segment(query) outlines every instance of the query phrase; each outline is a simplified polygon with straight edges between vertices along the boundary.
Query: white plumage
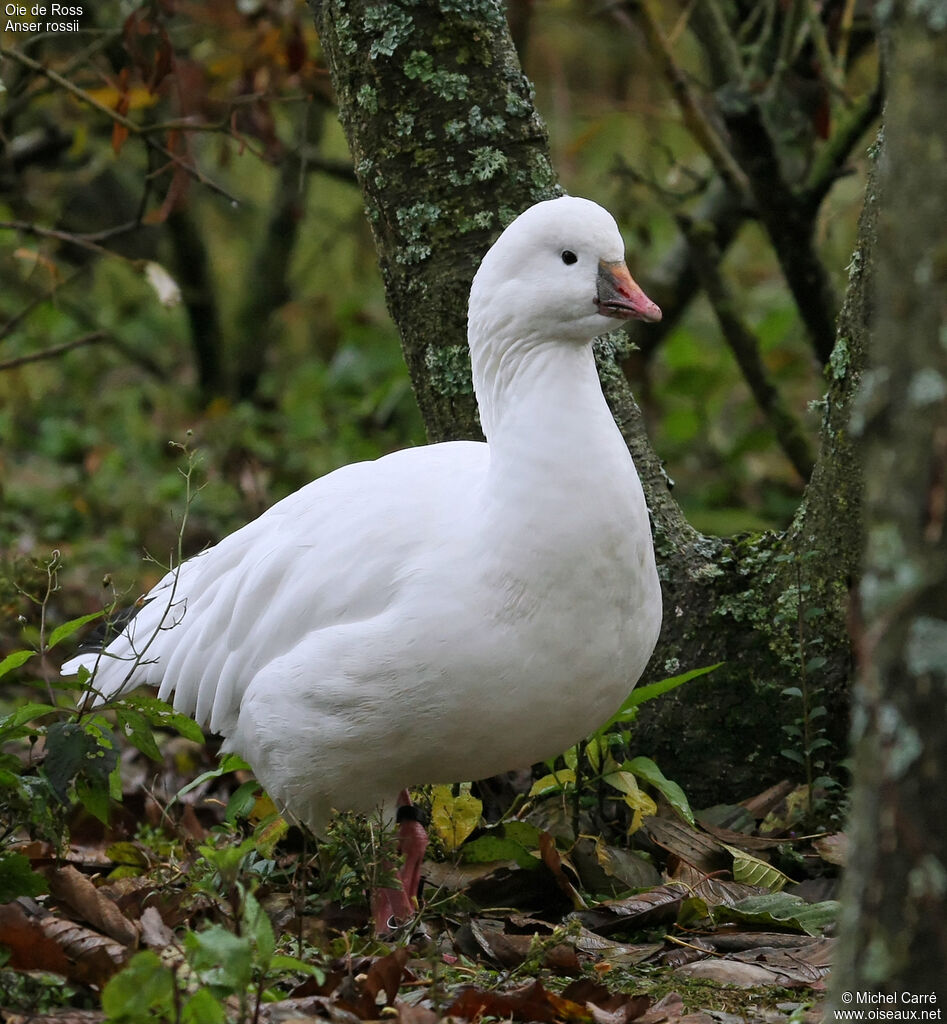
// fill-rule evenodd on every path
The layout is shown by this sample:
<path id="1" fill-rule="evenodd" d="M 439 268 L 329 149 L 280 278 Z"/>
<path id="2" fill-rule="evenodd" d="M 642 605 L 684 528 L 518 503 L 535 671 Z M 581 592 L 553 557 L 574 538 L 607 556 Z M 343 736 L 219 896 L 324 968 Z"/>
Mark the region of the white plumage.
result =
<path id="1" fill-rule="evenodd" d="M 660 627 L 661 602 L 647 511 L 634 465 L 602 395 L 589 342 L 608 327 L 603 316 L 657 319 L 661 316 L 624 269 L 622 239 L 610 215 L 586 199 L 560 198 L 532 206 L 509 226 L 484 259 L 469 296 L 469 339 L 475 388 L 487 443 L 452 442 L 405 450 L 369 463 L 352 464 L 306 486 L 158 583 L 144 608 L 101 657 L 85 653 L 63 668 L 98 665 L 94 685 L 105 698 L 144 682 L 226 738 L 226 748 L 243 755 L 276 801 L 319 833 L 332 809 L 372 810 L 412 784 L 476 779 L 555 755 L 606 720 L 631 690 L 651 655 Z"/>

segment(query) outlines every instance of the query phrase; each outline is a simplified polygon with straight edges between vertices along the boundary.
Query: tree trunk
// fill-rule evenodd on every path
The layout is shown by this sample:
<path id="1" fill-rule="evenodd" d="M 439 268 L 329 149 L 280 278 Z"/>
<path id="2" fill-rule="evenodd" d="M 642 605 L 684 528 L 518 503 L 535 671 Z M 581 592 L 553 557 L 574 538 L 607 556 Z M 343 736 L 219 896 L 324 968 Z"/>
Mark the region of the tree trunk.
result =
<path id="1" fill-rule="evenodd" d="M 865 511 L 866 537 L 863 578 L 860 585 L 859 670 L 853 719 L 856 777 L 850 828 L 851 861 L 844 884 L 840 956 L 832 984 L 835 1008 L 883 1002 L 885 1010 L 943 1010 L 947 987 L 947 818 L 943 813 L 947 748 L 947 379 L 947 245 L 943 239 L 947 213 L 947 9 L 943 5 L 901 4 L 888 14 L 892 51 L 881 176 L 876 276 L 877 322 L 870 341 L 870 367 L 852 425 L 863 432 L 867 467 Z M 905 996 L 936 995 L 934 1005 L 912 1002 Z"/>
<path id="2" fill-rule="evenodd" d="M 817 723 L 841 756 L 847 716 L 845 693 L 851 665 L 846 623 L 847 594 L 859 555 L 860 468 L 845 427 L 859 373 L 864 331 L 860 267 L 868 257 L 856 254 L 845 324 L 831 360 L 821 453 L 806 497 L 789 532 L 725 539 L 700 535 L 687 523 L 668 489 L 668 480 L 644 432 L 641 415 L 617 362 L 623 356 L 623 335 L 606 338 L 596 348 L 605 394 L 639 468 L 651 511 L 664 592 L 665 625 L 646 678 L 659 679 L 692 668 L 725 661 L 719 671 L 648 706 L 639 720 L 638 745 L 688 790 L 695 803 L 746 796 L 795 769 L 779 752 L 786 746 L 803 759 Z M 545 128 L 536 113 L 498 1 L 458 4 L 431 0 L 382 7 L 367 0 L 310 0 L 375 237 L 392 316 L 398 324 L 413 385 L 432 440 L 479 436 L 465 337 L 465 311 L 470 281 L 483 253 L 502 226 L 525 207 L 559 192 L 548 157 Z M 809 710 L 820 704 L 830 712 L 821 719 L 802 714 L 802 698 L 780 696 L 786 686 L 803 691 Z M 804 716 L 803 739 L 786 743 L 780 727 Z"/>

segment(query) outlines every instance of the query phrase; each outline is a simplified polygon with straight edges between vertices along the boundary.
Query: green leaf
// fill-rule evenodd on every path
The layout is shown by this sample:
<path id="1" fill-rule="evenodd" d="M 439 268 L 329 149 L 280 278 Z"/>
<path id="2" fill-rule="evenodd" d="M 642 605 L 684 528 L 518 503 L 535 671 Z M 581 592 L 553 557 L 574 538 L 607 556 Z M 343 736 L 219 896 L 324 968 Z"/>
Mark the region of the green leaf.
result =
<path id="1" fill-rule="evenodd" d="M 681 787 L 675 782 L 666 778 L 654 761 L 646 757 L 638 756 L 624 763 L 622 767 L 654 787 L 661 793 L 680 817 L 694 828 L 695 820 L 687 798 Z"/>
<path id="2" fill-rule="evenodd" d="M 232 884 L 238 876 L 243 861 L 255 848 L 255 841 L 252 836 L 235 846 L 228 846 L 216 847 L 206 844 L 199 847 L 199 851 L 207 860 L 221 875 L 226 884 Z"/>
<path id="3" fill-rule="evenodd" d="M 780 892 L 791 879 L 772 865 L 748 853 L 741 848 L 722 843 L 721 844 L 733 857 L 733 875 L 734 881 L 753 885 L 763 886 L 775 892 Z"/>
<path id="4" fill-rule="evenodd" d="M 227 803 L 224 818 L 228 823 L 234 823 L 237 819 L 248 817 L 257 802 L 257 795 L 261 787 L 255 778 L 241 784 L 233 793 Z"/>
<path id="5" fill-rule="evenodd" d="M 262 821 L 254 833 L 255 848 L 260 855 L 266 859 L 273 859 L 276 845 L 287 833 L 289 829 L 289 823 L 281 816 L 277 814 Z"/>
<path id="6" fill-rule="evenodd" d="M 461 859 L 466 863 L 490 863 L 496 861 L 512 860 L 521 868 L 529 870 L 539 869 L 541 861 L 532 855 L 528 849 L 515 839 L 492 834 L 486 834 L 464 845 L 461 849 Z"/>
<path id="7" fill-rule="evenodd" d="M 199 933 L 187 932 L 184 942 L 187 959 L 193 969 L 203 974 L 206 983 L 225 987 L 232 992 L 246 992 L 252 980 L 253 952 L 249 937 L 236 935 L 219 925 L 214 925 Z"/>
<path id="8" fill-rule="evenodd" d="M 48 649 L 56 646 L 63 640 L 74 634 L 76 631 L 89 622 L 104 616 L 103 610 L 85 615 L 62 624 L 54 629 L 49 638 L 47 645 Z"/>
<path id="9" fill-rule="evenodd" d="M 36 652 L 29 650 L 20 650 L 10 654 L 0 661 L 0 677 L 21 666 L 28 660 L 33 657 Z"/>
<path id="10" fill-rule="evenodd" d="M 802 699 L 803 695 L 802 691 L 798 686 L 785 687 L 781 692 L 781 695 L 793 697 Z"/>
<path id="11" fill-rule="evenodd" d="M 629 771 L 614 771 L 602 776 L 603 781 L 625 795 L 637 797 L 640 792 L 635 776 Z"/>
<path id="12" fill-rule="evenodd" d="M 108 825 L 110 805 L 110 794 L 107 779 L 104 786 L 100 780 L 91 780 L 80 776 L 76 778 L 76 796 L 85 808 L 96 818 L 104 824 Z"/>
<path id="13" fill-rule="evenodd" d="M 0 906 L 23 896 L 35 897 L 48 891 L 46 879 L 41 875 L 33 871 L 28 856 L 15 852 L 0 853 Z"/>
<path id="14" fill-rule="evenodd" d="M 135 709 L 118 705 L 115 710 L 117 722 L 127 739 L 138 749 L 153 761 L 161 761 L 162 757 L 150 725 L 145 716 Z"/>
<path id="15" fill-rule="evenodd" d="M 226 1024 L 226 1012 L 223 1005 L 208 988 L 200 988 L 187 1001 L 182 1008 L 181 1019 L 181 1024 Z"/>
<path id="16" fill-rule="evenodd" d="M 530 797 L 563 789 L 569 784 L 574 784 L 576 778 L 574 769 L 565 768 L 545 776 L 533 783 L 529 792 Z"/>
<path id="17" fill-rule="evenodd" d="M 796 929 L 815 936 L 836 920 L 839 905 L 837 901 L 828 901 L 812 904 L 807 903 L 799 897 L 782 892 L 750 897 L 731 906 L 722 905 L 711 909 L 715 921 L 730 921 Z"/>
<path id="18" fill-rule="evenodd" d="M 243 916 L 245 932 L 252 936 L 256 949 L 258 963 L 264 970 L 268 970 L 275 951 L 276 939 L 272 925 L 269 918 L 256 899 L 251 893 L 247 893 L 244 902 Z"/>
<path id="19" fill-rule="evenodd" d="M 625 701 L 617 713 L 611 717 L 608 721 L 598 732 L 603 732 L 616 722 L 629 716 L 639 705 L 656 698 L 683 684 L 712 672 L 722 666 L 725 662 L 719 662 L 712 665 L 692 670 L 646 686 L 636 688 Z"/>
<path id="20" fill-rule="evenodd" d="M 56 796 L 63 803 L 67 803 L 67 789 L 82 768 L 86 758 L 97 746 L 95 739 L 75 722 L 57 722 L 48 729 L 46 739 L 46 756 L 44 764 L 44 772 Z"/>
<path id="21" fill-rule="evenodd" d="M 0 737 L 4 741 L 15 739 L 34 730 L 24 727 L 35 719 L 47 714 L 59 710 L 52 705 L 36 703 L 29 703 L 20 707 L 10 714 L 0 719 Z"/>
<path id="22" fill-rule="evenodd" d="M 149 860 L 143 851 L 135 843 L 128 841 L 122 841 L 110 844 L 106 849 L 105 853 L 109 860 L 118 865 L 132 866 L 143 869 L 149 867 Z"/>
<path id="23" fill-rule="evenodd" d="M 135 955 L 124 969 L 109 980 L 102 992 L 102 1005 L 110 1024 L 145 1024 L 173 1011 L 174 995 L 174 977 L 170 969 L 162 964 L 160 957 L 154 951 L 143 951 Z"/>
<path id="24" fill-rule="evenodd" d="M 228 753 L 222 757 L 218 767 L 203 773 L 179 790 L 173 800 L 177 800 L 209 779 L 218 778 L 228 773 L 240 770 L 251 770 L 249 765 L 236 754 Z"/>
<path id="25" fill-rule="evenodd" d="M 801 765 L 805 764 L 805 760 L 802 754 L 795 750 L 789 749 L 782 749 L 781 755 L 792 761 Z"/>
<path id="26" fill-rule="evenodd" d="M 270 972 L 290 972 L 307 974 L 316 978 L 320 984 L 325 982 L 325 972 L 319 967 L 314 964 L 307 963 L 289 955 L 277 954 L 270 959 Z"/>
<path id="27" fill-rule="evenodd" d="M 200 727 L 192 718 L 177 711 L 167 702 L 146 694 L 134 693 L 122 698 L 122 705 L 137 709 L 153 727 L 169 729 L 194 742 L 203 744 L 204 736 Z M 220 765 L 226 764 L 227 758 L 235 758 L 242 767 L 245 763 L 234 755 L 226 755 Z M 235 770 L 227 768 L 223 771 Z"/>

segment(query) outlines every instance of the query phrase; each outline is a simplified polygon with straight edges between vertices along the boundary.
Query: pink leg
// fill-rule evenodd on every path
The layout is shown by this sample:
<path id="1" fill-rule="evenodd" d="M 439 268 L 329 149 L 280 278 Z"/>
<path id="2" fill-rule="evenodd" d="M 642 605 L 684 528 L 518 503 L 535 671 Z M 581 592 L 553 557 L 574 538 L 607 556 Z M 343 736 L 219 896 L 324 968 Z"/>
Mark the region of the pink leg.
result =
<path id="1" fill-rule="evenodd" d="M 428 844 L 427 834 L 422 824 L 417 819 L 417 813 L 405 789 L 398 796 L 398 820 L 399 850 L 404 856 L 404 863 L 397 876 L 401 884 L 398 888 L 379 888 L 372 893 L 372 913 L 376 933 L 384 934 L 392 930 L 393 926 L 406 921 L 414 916 L 424 854 Z"/>

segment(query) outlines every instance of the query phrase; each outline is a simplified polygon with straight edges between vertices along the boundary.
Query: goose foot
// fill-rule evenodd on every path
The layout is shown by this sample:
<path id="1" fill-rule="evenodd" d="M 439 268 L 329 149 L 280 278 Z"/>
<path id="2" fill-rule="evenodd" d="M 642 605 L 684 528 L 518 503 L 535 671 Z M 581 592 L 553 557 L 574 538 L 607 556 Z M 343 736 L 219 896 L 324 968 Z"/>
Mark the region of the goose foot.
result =
<path id="1" fill-rule="evenodd" d="M 425 828 L 419 819 L 418 809 L 413 805 L 407 792 L 403 790 L 399 795 L 397 816 L 398 828 L 398 850 L 404 857 L 404 864 L 396 873 L 401 887 L 379 888 L 374 891 L 372 897 L 372 915 L 376 934 L 385 935 L 403 925 L 416 915 L 421 883 L 421 867 L 429 839 Z"/>

